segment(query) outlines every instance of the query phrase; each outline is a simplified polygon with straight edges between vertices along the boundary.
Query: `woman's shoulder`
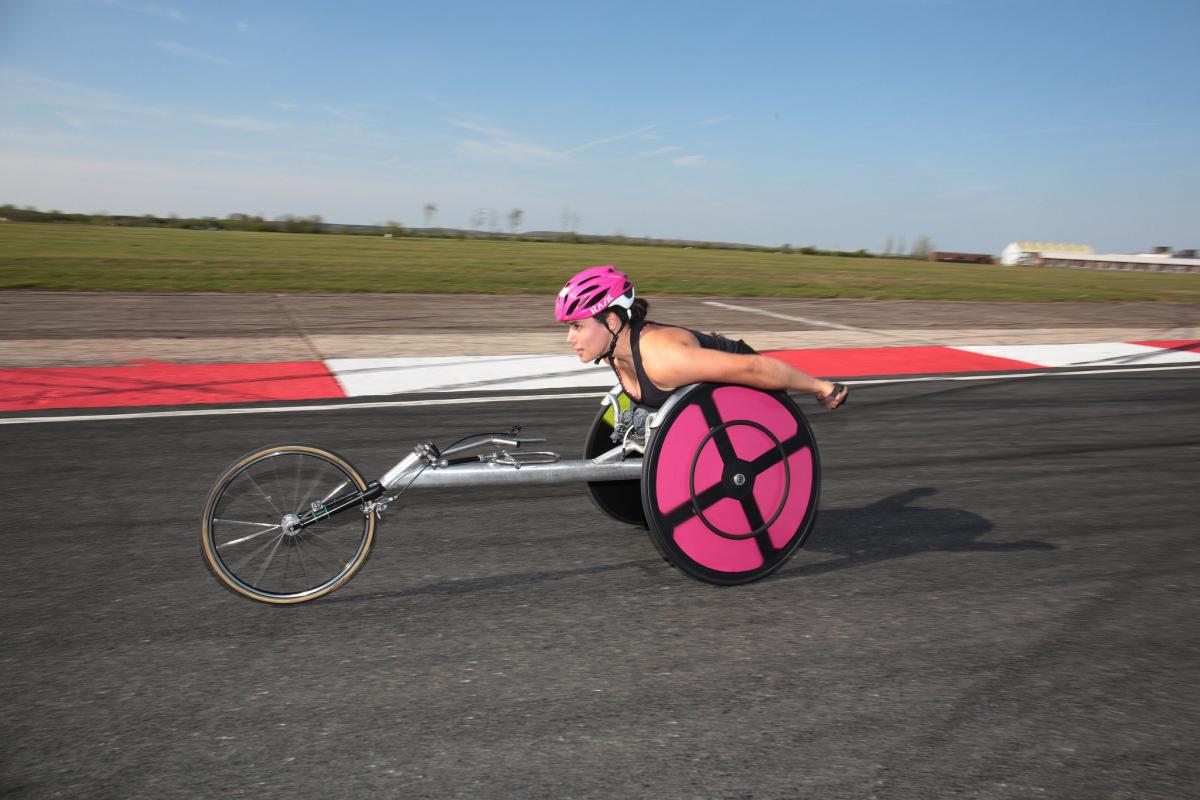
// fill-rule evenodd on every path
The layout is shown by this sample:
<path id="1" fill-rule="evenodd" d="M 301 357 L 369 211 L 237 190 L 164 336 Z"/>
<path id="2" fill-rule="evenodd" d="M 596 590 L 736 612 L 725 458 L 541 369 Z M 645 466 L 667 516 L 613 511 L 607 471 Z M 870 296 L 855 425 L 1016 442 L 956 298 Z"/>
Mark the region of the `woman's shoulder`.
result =
<path id="1" fill-rule="evenodd" d="M 647 321 L 641 329 L 639 336 L 641 349 L 645 352 L 648 345 L 651 353 L 659 348 L 692 347 L 698 346 L 698 341 L 689 329 L 669 324 Z"/>

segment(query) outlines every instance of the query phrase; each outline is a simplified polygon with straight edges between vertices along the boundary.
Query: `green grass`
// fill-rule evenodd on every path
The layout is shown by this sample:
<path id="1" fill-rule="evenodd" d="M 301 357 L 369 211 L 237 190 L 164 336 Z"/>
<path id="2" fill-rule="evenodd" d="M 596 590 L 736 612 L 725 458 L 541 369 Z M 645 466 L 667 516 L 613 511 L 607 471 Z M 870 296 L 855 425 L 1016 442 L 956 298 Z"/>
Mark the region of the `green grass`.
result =
<path id="1" fill-rule="evenodd" d="M 865 259 L 771 253 L 608 245 L 293 234 L 201 231 L 57 224 L 0 223 L 0 289 L 83 291 L 362 292 L 546 294 L 555 292 L 569 275 L 586 266 L 613 262 L 629 273 L 646 294 L 1034 301 L 1153 301 L 1200 302 L 1200 275 L 1137 273 L 928 263 L 897 259 Z"/>

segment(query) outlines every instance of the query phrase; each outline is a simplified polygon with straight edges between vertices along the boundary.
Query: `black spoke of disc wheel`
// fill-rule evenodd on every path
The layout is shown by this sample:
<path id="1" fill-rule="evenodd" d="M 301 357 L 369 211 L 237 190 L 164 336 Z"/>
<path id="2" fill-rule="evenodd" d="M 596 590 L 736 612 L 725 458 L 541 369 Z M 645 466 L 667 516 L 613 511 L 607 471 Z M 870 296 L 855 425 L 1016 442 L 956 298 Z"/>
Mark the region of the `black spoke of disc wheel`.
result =
<path id="1" fill-rule="evenodd" d="M 738 459 L 726 427 L 714 402 L 711 394 L 698 402 L 706 423 L 710 431 L 715 431 L 711 436 L 723 464 L 728 464 Z"/>
<path id="2" fill-rule="evenodd" d="M 768 530 L 764 525 L 765 521 L 762 517 L 753 495 L 748 495 L 740 499 L 741 506 L 752 531 L 759 530 L 758 534 L 753 537 L 764 560 L 769 560 L 777 549 L 771 540 Z"/>
<path id="3" fill-rule="evenodd" d="M 756 478 L 795 453 L 811 445 L 810 440 L 803 429 L 798 429 L 795 434 L 771 448 L 748 463 L 748 472 Z M 726 488 L 719 482 L 695 495 L 695 502 L 684 502 L 678 507 L 663 515 L 663 521 L 672 529 L 696 516 L 696 507 L 703 513 L 728 496 Z M 737 459 L 728 431 L 728 425 L 722 421 L 711 395 L 696 402 L 705 418 L 706 423 L 713 432 L 711 437 L 724 464 Z M 764 521 L 751 495 L 740 501 L 752 530 L 761 527 Z M 764 530 L 754 538 L 765 556 L 778 550 L 770 539 L 768 532 Z"/>

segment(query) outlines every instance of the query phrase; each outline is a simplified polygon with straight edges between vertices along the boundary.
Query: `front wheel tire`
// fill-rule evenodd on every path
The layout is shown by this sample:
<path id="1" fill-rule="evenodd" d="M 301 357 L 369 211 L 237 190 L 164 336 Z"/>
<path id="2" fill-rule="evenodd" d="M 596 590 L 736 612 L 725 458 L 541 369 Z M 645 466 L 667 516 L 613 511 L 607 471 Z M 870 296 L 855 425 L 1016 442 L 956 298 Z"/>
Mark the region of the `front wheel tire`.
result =
<path id="1" fill-rule="evenodd" d="M 318 599 L 346 583 L 367 560 L 375 533 L 376 517 L 352 508 L 303 528 L 291 529 L 289 522 L 315 507 L 352 490 L 366 490 L 366 481 L 350 462 L 333 452 L 310 446 L 289 444 L 269 447 L 249 453 L 230 466 L 215 482 L 206 501 L 202 517 L 201 548 L 205 563 L 219 582 L 232 591 L 253 600 L 275 604 L 297 603 Z"/>

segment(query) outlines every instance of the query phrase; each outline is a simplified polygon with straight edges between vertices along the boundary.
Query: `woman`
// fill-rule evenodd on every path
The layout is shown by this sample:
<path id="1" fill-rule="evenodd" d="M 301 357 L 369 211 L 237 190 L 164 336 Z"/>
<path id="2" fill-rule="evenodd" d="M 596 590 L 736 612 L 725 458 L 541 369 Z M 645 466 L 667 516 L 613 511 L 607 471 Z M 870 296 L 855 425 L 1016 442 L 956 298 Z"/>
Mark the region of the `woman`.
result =
<path id="1" fill-rule="evenodd" d="M 678 387 L 697 382 L 711 382 L 737 384 L 768 390 L 780 390 L 812 393 L 825 408 L 832 410 L 847 402 L 848 387 L 813 377 L 778 360 L 759 355 L 745 343 L 676 326 L 646 321 L 647 301 L 635 298 L 634 288 L 627 276 L 611 265 L 588 268 L 570 279 L 557 297 L 555 311 L 557 320 L 568 324 L 567 339 L 581 361 L 608 362 L 629 397 L 640 406 L 658 409 Z"/>

